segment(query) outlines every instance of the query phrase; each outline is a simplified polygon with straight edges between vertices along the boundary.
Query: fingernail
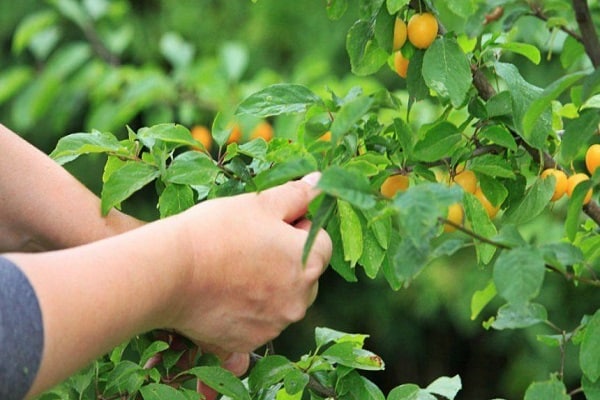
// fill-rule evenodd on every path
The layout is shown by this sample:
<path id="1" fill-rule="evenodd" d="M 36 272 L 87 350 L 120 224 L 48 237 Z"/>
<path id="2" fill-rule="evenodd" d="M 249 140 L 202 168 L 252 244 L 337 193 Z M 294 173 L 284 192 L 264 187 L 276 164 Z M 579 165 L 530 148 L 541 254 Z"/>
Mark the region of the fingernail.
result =
<path id="1" fill-rule="evenodd" d="M 317 171 L 318 172 L 313 172 L 309 174 L 304 176 L 301 180 L 306 183 L 314 187 L 316 187 L 319 180 L 321 176 L 321 173 Z"/>

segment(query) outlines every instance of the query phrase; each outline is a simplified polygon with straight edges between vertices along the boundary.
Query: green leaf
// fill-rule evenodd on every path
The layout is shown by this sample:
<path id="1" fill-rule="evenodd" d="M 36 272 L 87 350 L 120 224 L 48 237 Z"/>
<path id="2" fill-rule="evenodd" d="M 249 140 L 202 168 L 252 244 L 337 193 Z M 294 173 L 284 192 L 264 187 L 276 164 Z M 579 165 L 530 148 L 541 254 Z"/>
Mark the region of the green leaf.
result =
<path id="1" fill-rule="evenodd" d="M 329 343 L 352 343 L 354 347 L 359 347 L 361 348 L 364 344 L 364 342 L 370 335 L 362 334 L 348 333 L 326 327 L 315 327 L 315 341 L 317 347 L 321 347 Z"/>
<path id="2" fill-rule="evenodd" d="M 548 179 L 537 179 L 526 192 L 525 196 L 516 204 L 512 205 L 504 214 L 504 222 L 509 223 L 520 224 L 528 222 L 532 220 L 536 217 L 546 208 L 549 203 L 554 191 L 554 180 Z"/>
<path id="3" fill-rule="evenodd" d="M 497 233 L 496 227 L 491 221 L 487 213 L 478 199 L 473 195 L 469 193 L 466 193 L 463 202 L 466 218 L 476 234 L 486 238 L 493 238 Z M 480 264 L 487 265 L 492 259 L 495 253 L 496 248 L 490 244 L 475 241 L 476 251 L 478 261 Z"/>
<path id="4" fill-rule="evenodd" d="M 330 362 L 349 367 L 364 370 L 370 370 L 372 371 L 384 369 L 384 362 L 379 356 L 367 350 L 355 347 L 354 343 L 344 342 L 336 343 L 325 350 L 322 354 L 323 357 Z"/>
<path id="5" fill-rule="evenodd" d="M 412 280 L 425 266 L 429 260 L 429 253 L 430 249 L 429 242 L 426 242 L 417 246 L 412 240 L 408 240 L 400 236 L 397 231 L 393 231 L 390 243 L 382 269 L 385 277 L 390 286 L 394 290 L 398 290 L 404 286 L 408 286 Z"/>
<path id="6" fill-rule="evenodd" d="M 590 142 L 595 133 L 600 122 L 600 113 L 596 110 L 588 109 L 581 112 L 578 118 L 571 120 L 566 120 L 564 127 L 565 129 L 560 148 L 560 161 L 566 165 L 570 164 L 577 157 L 579 150 Z"/>
<path id="7" fill-rule="evenodd" d="M 547 311 L 542 305 L 535 303 L 521 303 L 517 304 L 506 304 L 499 308 L 495 321 L 490 325 L 495 329 L 499 330 L 508 329 L 520 329 L 525 328 L 547 321 Z"/>
<path id="8" fill-rule="evenodd" d="M 194 193 L 191 187 L 187 185 L 175 184 L 168 184 L 159 197 L 158 205 L 161 219 L 169 216 L 177 214 L 192 207 L 195 203 L 194 198 Z"/>
<path id="9" fill-rule="evenodd" d="M 293 179 L 299 178 L 317 169 L 317 163 L 313 158 L 303 157 L 279 164 L 276 164 L 272 167 L 257 174 L 254 180 L 254 182 L 258 190 L 263 190 L 286 182 Z"/>
<path id="10" fill-rule="evenodd" d="M 126 360 L 118 363 L 112 371 L 111 370 L 107 377 L 107 384 L 104 390 L 104 395 L 109 395 L 117 393 L 134 393 L 138 391 L 144 382 L 144 375 L 148 372 L 139 365 L 130 361 Z"/>
<path id="11" fill-rule="evenodd" d="M 585 259 L 581 248 L 570 243 L 564 242 L 560 242 L 558 243 L 550 243 L 541 245 L 540 249 L 543 253 L 545 262 L 548 264 L 553 266 L 564 272 L 566 272 L 568 266 L 570 266 L 584 262 Z"/>
<path id="12" fill-rule="evenodd" d="M 422 73 L 427 86 L 443 98 L 447 98 L 455 108 L 460 108 L 466 99 L 467 94 L 471 87 L 472 78 L 469 61 L 457 42 L 453 39 L 443 37 L 434 41 L 432 45 L 426 50 L 423 62 L 423 68 Z"/>
<path id="13" fill-rule="evenodd" d="M 416 143 L 414 149 L 414 156 L 422 161 L 429 162 L 437 161 L 452 153 L 462 142 L 462 136 L 457 127 L 453 124 L 447 121 L 441 121 L 427 127 L 423 135 L 423 139 Z"/>
<path id="14" fill-rule="evenodd" d="M 569 400 L 572 398 L 567 394 L 565 384 L 554 377 L 550 380 L 542 382 L 534 382 L 530 384 L 525 393 L 524 400 Z"/>
<path id="15" fill-rule="evenodd" d="M 308 236 L 304 245 L 302 258 L 303 264 L 305 264 L 315 239 L 320 230 L 326 225 L 336 207 L 336 200 L 334 197 L 324 194 L 318 207 L 311 220 L 311 225 Z"/>
<path id="16" fill-rule="evenodd" d="M 334 271 L 335 271 L 348 282 L 356 282 L 357 278 L 355 273 L 355 269 L 350 267 L 350 264 L 344 260 L 343 245 L 341 236 L 339 218 L 334 214 L 330 222 L 327 224 L 326 229 L 332 241 L 333 248 L 330 264 Z M 335 197 L 329 196 L 334 206 L 337 202 Z M 304 253 L 306 256 L 306 243 Z"/>
<path id="17" fill-rule="evenodd" d="M 429 88 L 423 77 L 422 73 L 425 51 L 421 50 L 416 50 L 413 54 L 410 60 L 407 72 L 407 77 L 410 77 L 406 81 L 407 88 L 410 98 L 415 101 L 425 100 L 430 94 Z"/>
<path id="18" fill-rule="evenodd" d="M 456 375 L 452 377 L 447 377 L 443 376 L 438 378 L 428 385 L 428 386 L 424 389 L 430 393 L 442 396 L 447 399 L 452 400 L 456 397 L 457 393 L 461 390 L 462 386 L 460 376 Z"/>
<path id="19" fill-rule="evenodd" d="M 309 375 L 297 369 L 294 369 L 284 377 L 284 386 L 287 393 L 291 395 L 300 394 L 304 389 L 308 383 L 310 379 Z"/>
<path id="20" fill-rule="evenodd" d="M 341 18 L 345 13 L 348 7 L 348 0 L 332 0 L 327 2 L 326 11 L 327 9 L 328 18 L 331 20 L 337 20 Z"/>
<path id="21" fill-rule="evenodd" d="M 264 357 L 258 361 L 249 374 L 248 382 L 251 393 L 255 393 L 262 389 L 266 389 L 275 384 L 281 381 L 290 373 L 296 369 L 293 363 L 283 356 L 277 355 L 273 355 Z"/>
<path id="22" fill-rule="evenodd" d="M 242 101 L 236 110 L 236 114 L 250 114 L 261 117 L 265 117 L 289 113 L 298 113 L 305 112 L 309 106 L 322 102 L 322 99 L 305 86 L 294 84 L 274 84 L 251 95 Z"/>
<path id="23" fill-rule="evenodd" d="M 56 12 L 52 10 L 42 10 L 25 17 L 19 24 L 16 29 L 13 36 L 12 48 L 16 55 L 20 55 L 27 46 L 31 46 L 32 42 L 38 35 L 43 34 L 50 28 L 54 27 L 58 20 Z"/>
<path id="24" fill-rule="evenodd" d="M 90 17 L 80 3 L 73 0 L 50 0 L 49 3 L 53 4 L 59 11 L 62 15 L 69 19 L 81 28 L 87 28 L 87 26 L 90 22 Z"/>
<path id="25" fill-rule="evenodd" d="M 538 249 L 532 247 L 525 246 L 502 251 L 495 263 L 493 273 L 493 278 L 499 295 L 512 304 L 523 304 L 534 298 L 538 295 L 542 285 L 545 273 L 545 264 L 542 252 Z"/>
<path id="26" fill-rule="evenodd" d="M 365 20 L 358 20 L 353 24 L 348 33 L 346 40 L 346 47 L 350 60 L 352 72 L 357 75 L 362 76 L 373 74 L 376 72 L 386 63 L 388 55 L 386 51 L 380 47 L 375 38 L 374 26 L 374 22 Z"/>
<path id="27" fill-rule="evenodd" d="M 485 127 L 479 134 L 480 138 L 489 140 L 493 143 L 511 150 L 517 150 L 517 145 L 515 140 L 512 134 L 504 127 L 500 125 L 491 125 Z"/>
<path id="28" fill-rule="evenodd" d="M 200 366 L 188 370 L 184 373 L 193 375 L 200 379 L 203 383 L 213 389 L 217 392 L 233 398 L 237 400 L 251 400 L 251 398 L 243 383 L 230 371 L 220 367 L 206 366 Z"/>
<path id="29" fill-rule="evenodd" d="M 469 165 L 469 169 L 473 170 L 473 171 L 493 177 L 514 178 L 515 175 L 508 160 L 504 157 L 498 155 L 486 154 L 472 159 Z"/>
<path id="30" fill-rule="evenodd" d="M 587 400 L 600 400 L 600 379 L 595 382 L 590 381 L 584 374 L 581 380 L 583 391 Z"/>
<path id="31" fill-rule="evenodd" d="M 591 319 L 587 323 L 580 348 L 579 359 L 581 369 L 586 377 L 592 382 L 596 382 L 600 377 L 600 310 L 595 312 Z"/>
<path id="32" fill-rule="evenodd" d="M 128 153 L 126 147 L 122 145 L 114 135 L 110 133 L 105 133 L 94 130 L 89 133 L 74 133 L 59 139 L 56 148 L 50 153 L 50 157 L 61 165 L 74 160 L 83 154 L 100 153 L 113 153 L 126 155 Z"/>
<path id="33" fill-rule="evenodd" d="M 520 74 L 515 65 L 503 63 L 496 63 L 496 71 L 501 78 L 505 81 L 511 96 L 512 116 L 517 133 L 528 143 L 533 147 L 541 149 L 545 147 L 547 137 L 552 131 L 552 115 L 549 109 L 541 113 L 533 125 L 526 132 L 523 126 L 523 121 L 525 114 L 533 102 L 542 96 L 543 90 L 527 82 Z"/>
<path id="34" fill-rule="evenodd" d="M 437 400 L 434 396 L 428 393 L 424 397 L 422 394 L 422 389 L 418 385 L 414 384 L 404 384 L 394 388 L 388 395 L 387 400 Z"/>
<path id="35" fill-rule="evenodd" d="M 541 62 L 541 55 L 540 50 L 536 47 L 528 43 L 512 42 L 507 43 L 495 43 L 489 47 L 494 48 L 498 48 L 522 55 L 528 59 L 533 63 L 537 65 Z"/>
<path id="36" fill-rule="evenodd" d="M 161 340 L 157 340 L 145 348 L 140 358 L 139 365 L 143 367 L 150 358 L 155 355 L 169 348 L 169 344 Z"/>
<path id="37" fill-rule="evenodd" d="M 550 85 L 532 102 L 530 104 L 523 117 L 522 123 L 524 136 L 529 138 L 532 134 L 532 131 L 536 126 L 537 121 L 545 111 L 549 110 L 552 102 L 558 98 L 560 94 L 587 75 L 585 72 L 580 71 L 565 76 L 555 81 Z"/>
<path id="38" fill-rule="evenodd" d="M 144 400 L 163 400 L 167 399 L 172 400 L 187 400 L 186 396 L 182 393 L 170 386 L 165 384 L 151 383 L 139 389 L 143 399 Z"/>
<path id="39" fill-rule="evenodd" d="M 127 163 L 117 170 L 112 173 L 104 185 L 101 194 L 101 206 L 102 214 L 106 215 L 112 207 L 118 206 L 121 202 L 128 198 L 134 193 L 154 180 L 159 177 L 159 170 L 154 166 L 146 163 L 133 161 Z"/>
<path id="40" fill-rule="evenodd" d="M 495 285 L 493 280 L 490 280 L 484 289 L 476 291 L 473 295 L 471 301 L 471 320 L 474 320 L 480 313 L 487 304 L 495 297 L 497 293 Z"/>
<path id="41" fill-rule="evenodd" d="M 342 136 L 351 131 L 354 126 L 369 110 L 374 100 L 370 97 L 362 96 L 354 99 L 344 104 L 337 113 L 333 122 L 331 125 L 332 141 L 334 143 L 338 143 Z"/>
<path id="42" fill-rule="evenodd" d="M 162 142 L 180 145 L 197 146 L 198 144 L 193 138 L 188 128 L 182 125 L 169 123 L 165 123 L 163 124 L 159 124 L 149 127 L 144 127 L 138 130 L 137 137 L 147 148 L 152 148 L 157 140 Z"/>
<path id="43" fill-rule="evenodd" d="M 363 252 L 363 240 L 362 225 L 357 213 L 349 203 L 343 200 L 338 199 L 337 204 L 338 211 L 340 222 L 340 228 L 344 253 L 344 259 L 350 263 L 352 268 L 356 264 Z"/>
<path id="44" fill-rule="evenodd" d="M 386 255 L 385 253 L 385 249 L 381 247 L 372 229 L 369 229 L 364 222 L 363 225 L 363 251 L 361 256 L 358 261 L 358 262 L 364 269 L 367 276 L 372 279 L 376 277 L 380 269 Z"/>
<path id="45" fill-rule="evenodd" d="M 323 192 L 346 201 L 351 204 L 359 208 L 370 208 L 375 206 L 376 202 L 375 197 L 368 181 L 365 177 L 353 171 L 346 170 L 341 167 L 333 166 L 324 170 L 317 186 Z"/>
<path id="46" fill-rule="evenodd" d="M 386 3 L 387 10 L 389 14 L 393 15 L 397 13 L 400 9 L 408 4 L 410 0 L 387 0 Z"/>
<path id="47" fill-rule="evenodd" d="M 20 91 L 26 84 L 32 80 L 33 74 L 32 68 L 25 66 L 15 66 L 11 68 L 4 68 L 4 71 L 0 72 L 0 105 Z"/>
<path id="48" fill-rule="evenodd" d="M 203 152 L 190 151 L 179 154 L 168 167 L 163 178 L 165 182 L 186 185 L 196 186 L 209 185 L 213 184 L 217 176 L 220 172 L 219 168 L 212 159 Z"/>
<path id="49" fill-rule="evenodd" d="M 565 223 L 565 230 L 567 238 L 572 241 L 575 239 L 580 221 L 581 211 L 584 199 L 588 191 L 592 186 L 592 180 L 581 181 L 574 189 L 573 193 L 569 201 L 566 220 Z"/>
<path id="50" fill-rule="evenodd" d="M 382 391 L 375 384 L 359 374 L 356 370 L 349 370 L 349 372 L 338 379 L 336 386 L 336 390 L 339 399 L 348 400 L 385 400 L 385 397 Z M 338 370 L 339 371 L 344 367 L 339 367 Z"/>

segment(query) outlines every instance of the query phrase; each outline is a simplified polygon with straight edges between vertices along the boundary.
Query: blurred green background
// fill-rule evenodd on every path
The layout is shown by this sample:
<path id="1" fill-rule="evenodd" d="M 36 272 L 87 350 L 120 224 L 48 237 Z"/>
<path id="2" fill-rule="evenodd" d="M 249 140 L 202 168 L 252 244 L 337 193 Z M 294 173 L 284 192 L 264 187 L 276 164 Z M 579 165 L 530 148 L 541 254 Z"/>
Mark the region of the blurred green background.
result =
<path id="1" fill-rule="evenodd" d="M 269 84 L 282 81 L 304 84 L 322 95 L 331 90 L 342 95 L 358 84 L 366 91 L 381 86 L 402 94 L 404 83 L 387 67 L 369 79 L 352 76 L 344 45 L 347 30 L 358 17 L 354 1 L 341 21 L 328 20 L 324 1 L 287 2 L 272 0 L 226 2 L 206 0 L 114 0 L 52 1 L 24 0 L 17 2 L 0 2 L 0 121 L 46 152 L 51 151 L 60 137 L 69 133 L 98 129 L 126 135 L 126 124 L 134 129 L 160 122 L 178 122 L 187 126 L 210 125 L 217 111 L 230 114 L 246 95 Z M 533 379 L 546 380 L 550 372 L 560 369 L 561 353 L 537 343 L 536 333 L 551 333 L 544 327 L 522 331 L 486 331 L 480 323 L 494 314 L 493 303 L 475 320 L 469 319 L 471 295 L 486 285 L 490 272 L 477 268 L 472 251 L 468 249 L 452 258 L 434 263 L 408 288 L 394 293 L 382 279 L 371 280 L 361 275 L 358 283 L 347 283 L 329 269 L 321 281 L 319 298 L 304 320 L 288 328 L 274 344 L 277 351 L 293 359 L 313 348 L 313 329 L 318 326 L 371 335 L 365 347 L 380 354 L 387 364 L 385 371 L 367 375 L 386 392 L 398 384 L 412 382 L 424 386 L 439 376 L 460 374 L 464 382 L 460 399 L 518 398 Z M 586 289 L 568 289 L 559 281 L 547 283 L 541 296 L 552 320 L 567 330 L 577 325 L 568 309 L 594 311 L 599 297 Z M 66 167 L 97 194 L 100 190 L 103 158 L 84 157 Z M 517 56 L 514 60 L 529 81 L 543 87 L 562 73 L 555 54 L 533 70 Z M 543 224 L 546 237 L 530 237 L 531 242 L 560 239 L 566 204 L 561 203 L 534 223 Z M 147 220 L 156 218 L 155 199 L 142 191 L 124 210 Z M 534 37 L 540 46 L 550 46 L 543 27 L 534 21 L 525 21 L 520 34 Z M 577 348 L 568 348 L 564 355 L 567 385 L 575 385 Z M 273 121 L 277 135 L 294 137 L 294 117 L 283 117 Z M 416 123 L 423 123 L 437 106 L 425 103 L 417 106 Z M 256 120 L 241 121 L 246 136 Z M 230 232 L 236 240 L 245 240 L 236 232 Z"/>

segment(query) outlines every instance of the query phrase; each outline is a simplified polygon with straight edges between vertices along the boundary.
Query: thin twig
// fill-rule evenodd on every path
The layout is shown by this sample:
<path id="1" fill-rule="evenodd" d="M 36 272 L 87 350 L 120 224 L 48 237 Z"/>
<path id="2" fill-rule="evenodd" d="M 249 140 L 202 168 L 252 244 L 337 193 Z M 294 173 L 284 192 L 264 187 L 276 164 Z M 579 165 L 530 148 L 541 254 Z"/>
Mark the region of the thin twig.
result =
<path id="1" fill-rule="evenodd" d="M 586 0 L 572 0 L 573 7 L 581 35 L 583 45 L 594 67 L 597 68 L 600 66 L 600 41 L 594 25 L 588 5 Z"/>

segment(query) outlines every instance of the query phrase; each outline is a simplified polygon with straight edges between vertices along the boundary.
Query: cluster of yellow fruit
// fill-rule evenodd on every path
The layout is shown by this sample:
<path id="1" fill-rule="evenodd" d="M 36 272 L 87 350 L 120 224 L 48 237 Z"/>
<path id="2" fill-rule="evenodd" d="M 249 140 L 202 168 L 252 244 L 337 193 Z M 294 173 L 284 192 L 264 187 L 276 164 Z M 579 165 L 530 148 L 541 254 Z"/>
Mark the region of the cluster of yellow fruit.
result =
<path id="1" fill-rule="evenodd" d="M 195 125 L 191 130 L 192 137 L 201 143 L 206 151 L 210 151 L 213 143 L 212 135 L 209 129 L 203 125 Z M 261 138 L 268 142 L 274 137 L 274 131 L 272 125 L 266 121 L 260 121 L 252 130 L 250 134 L 250 139 Z M 238 123 L 234 123 L 231 127 L 231 132 L 226 144 L 235 143 L 241 143 L 243 139 L 243 134 L 240 126 Z M 197 150 L 204 150 L 198 147 L 193 149 Z"/>
<path id="2" fill-rule="evenodd" d="M 473 171 L 463 169 L 452 178 L 451 184 L 456 184 L 462 187 L 464 191 L 473 194 L 480 202 L 486 211 L 490 219 L 494 219 L 501 207 L 493 205 L 485 195 L 481 189 L 475 174 Z M 407 190 L 410 184 L 409 176 L 402 174 L 392 175 L 385 179 L 380 188 L 381 194 L 387 198 L 392 198 L 399 192 Z M 451 232 L 456 230 L 456 226 L 462 226 L 464 218 L 464 211 L 461 203 L 455 203 L 449 207 L 446 219 L 453 224 L 446 223 L 443 228 L 444 232 Z M 440 179 L 447 181 L 448 179 Z"/>
<path id="3" fill-rule="evenodd" d="M 438 32 L 438 22 L 435 16 L 427 12 L 415 14 L 409 19 L 408 24 L 399 17 L 395 18 L 393 44 L 394 58 L 394 67 L 399 76 L 406 78 L 408 69 L 409 61 L 403 54 L 401 50 L 407 39 L 415 48 L 422 49 L 428 48 L 433 42 L 437 36 Z"/>
<path id="4" fill-rule="evenodd" d="M 575 173 L 568 177 L 565 172 L 557 168 L 548 168 L 542 172 L 541 177 L 544 179 L 553 175 L 556 181 L 554 191 L 550 201 L 556 201 L 563 197 L 566 193 L 567 197 L 571 197 L 576 186 L 583 181 L 590 179 L 589 175 L 583 172 Z M 600 165 L 600 144 L 593 144 L 587 150 L 585 156 L 585 163 L 588 172 L 591 176 Z M 584 199 L 583 204 L 587 204 L 592 200 L 593 190 L 589 189 Z"/>

